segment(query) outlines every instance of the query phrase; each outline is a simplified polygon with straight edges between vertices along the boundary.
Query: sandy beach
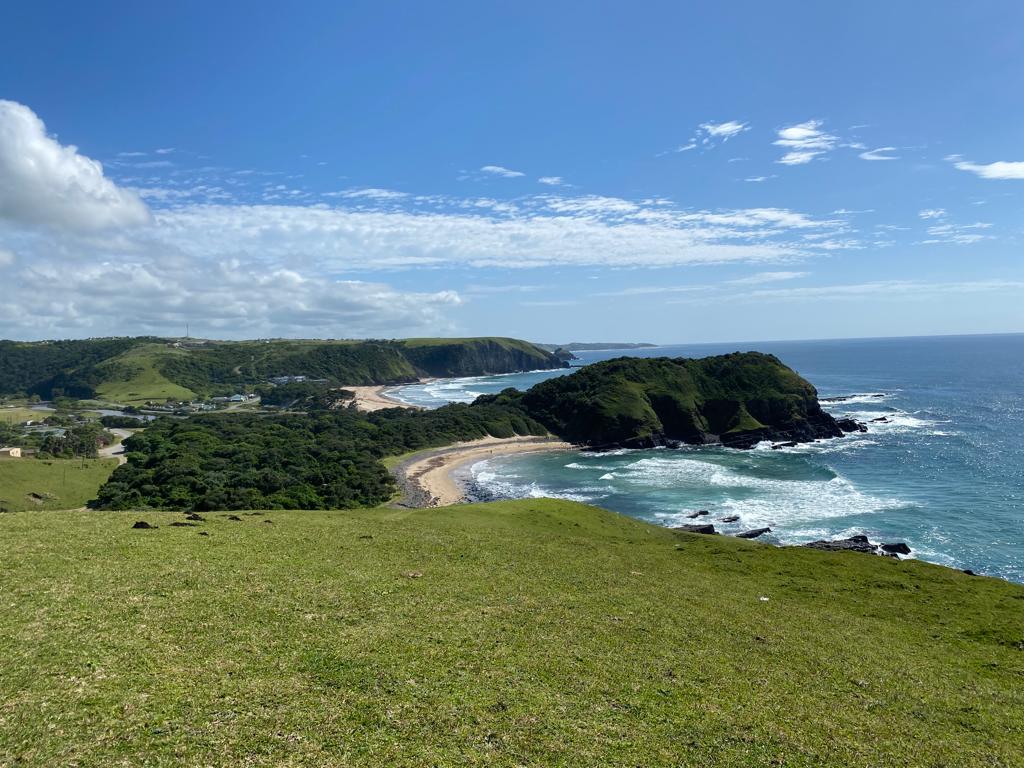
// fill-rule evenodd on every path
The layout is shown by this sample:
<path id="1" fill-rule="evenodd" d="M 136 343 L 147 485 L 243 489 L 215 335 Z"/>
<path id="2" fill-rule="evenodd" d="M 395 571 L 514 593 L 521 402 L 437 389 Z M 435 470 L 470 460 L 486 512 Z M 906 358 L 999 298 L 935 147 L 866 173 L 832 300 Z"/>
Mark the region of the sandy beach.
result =
<path id="1" fill-rule="evenodd" d="M 415 408 L 420 407 L 411 405 L 389 397 L 385 393 L 387 386 L 374 385 L 376 386 L 347 386 L 343 388 L 355 393 L 354 402 L 357 409 L 363 411 L 374 411 L 393 407 Z"/>
<path id="2" fill-rule="evenodd" d="M 404 504 L 408 506 L 421 507 L 445 506 L 462 502 L 464 498 L 464 491 L 453 477 L 453 472 L 458 468 L 478 461 L 505 455 L 540 451 L 569 450 L 575 447 L 571 444 L 561 441 L 556 438 L 530 437 L 500 438 L 489 437 L 422 452 L 396 466 L 393 471 L 403 491 Z"/>

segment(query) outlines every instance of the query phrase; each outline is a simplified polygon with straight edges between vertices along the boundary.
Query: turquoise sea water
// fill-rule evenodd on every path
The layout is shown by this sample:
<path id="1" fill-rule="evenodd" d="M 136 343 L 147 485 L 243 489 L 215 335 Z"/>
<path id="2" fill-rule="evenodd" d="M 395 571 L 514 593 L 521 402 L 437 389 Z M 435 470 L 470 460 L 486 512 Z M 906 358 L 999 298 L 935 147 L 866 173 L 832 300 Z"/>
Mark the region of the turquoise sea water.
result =
<path id="1" fill-rule="evenodd" d="M 558 497 L 585 501 L 666 526 L 689 522 L 685 515 L 700 508 L 710 510 L 709 520 L 725 533 L 770 525 L 774 542 L 792 543 L 864 533 L 874 541 L 907 541 L 916 557 L 1024 583 L 1024 335 L 983 336 L 668 346 L 646 350 L 579 353 L 581 364 L 628 355 L 693 357 L 750 349 L 774 353 L 818 387 L 820 396 L 855 396 L 844 402 L 824 405 L 836 416 L 851 415 L 864 422 L 885 415 L 890 422 L 869 424 L 869 433 L 775 451 L 765 445 L 747 452 L 713 447 L 649 450 L 536 454 L 480 462 L 470 469 L 478 487 L 496 497 Z M 510 386 L 521 388 L 563 372 L 534 373 L 447 380 L 396 389 L 398 398 L 430 406 L 465 400 Z M 738 523 L 722 524 L 717 518 L 738 514 Z"/>

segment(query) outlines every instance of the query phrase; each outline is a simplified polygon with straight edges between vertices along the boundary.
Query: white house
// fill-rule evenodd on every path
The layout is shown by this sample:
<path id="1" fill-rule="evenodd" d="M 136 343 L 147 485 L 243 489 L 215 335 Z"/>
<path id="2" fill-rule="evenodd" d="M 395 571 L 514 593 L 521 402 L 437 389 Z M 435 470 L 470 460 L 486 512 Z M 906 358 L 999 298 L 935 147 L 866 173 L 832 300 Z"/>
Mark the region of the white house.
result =
<path id="1" fill-rule="evenodd" d="M 4 447 L 0 449 L 0 459 L 5 458 L 22 458 L 22 449 L 19 447 Z"/>

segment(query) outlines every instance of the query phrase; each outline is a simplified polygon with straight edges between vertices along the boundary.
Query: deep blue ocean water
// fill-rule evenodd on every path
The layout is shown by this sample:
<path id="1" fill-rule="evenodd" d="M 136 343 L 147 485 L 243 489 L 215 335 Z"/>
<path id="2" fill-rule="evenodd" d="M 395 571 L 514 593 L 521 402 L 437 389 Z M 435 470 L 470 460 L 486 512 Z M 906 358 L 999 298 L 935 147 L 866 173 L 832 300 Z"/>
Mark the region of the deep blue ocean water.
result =
<path id="1" fill-rule="evenodd" d="M 477 484 L 497 497 L 557 497 L 585 501 L 665 526 L 688 522 L 687 513 L 706 508 L 719 530 L 730 533 L 770 525 L 777 543 L 793 543 L 865 533 L 874 541 L 906 541 L 919 558 L 1024 583 L 1024 335 L 974 336 L 669 346 L 643 350 L 578 353 L 580 365 L 622 355 L 695 357 L 752 349 L 773 353 L 816 385 L 821 397 L 856 395 L 845 402 L 825 405 L 836 417 L 849 414 L 864 422 L 885 415 L 890 423 L 869 424 L 869 433 L 775 451 L 764 445 L 749 452 L 711 447 L 590 453 L 586 452 L 535 454 L 480 462 L 470 469 Z M 448 380 L 399 388 L 391 393 L 404 400 L 430 406 L 465 400 L 510 386 L 521 388 L 563 372 L 532 373 Z M 725 515 L 740 515 L 735 525 L 716 521 Z"/>

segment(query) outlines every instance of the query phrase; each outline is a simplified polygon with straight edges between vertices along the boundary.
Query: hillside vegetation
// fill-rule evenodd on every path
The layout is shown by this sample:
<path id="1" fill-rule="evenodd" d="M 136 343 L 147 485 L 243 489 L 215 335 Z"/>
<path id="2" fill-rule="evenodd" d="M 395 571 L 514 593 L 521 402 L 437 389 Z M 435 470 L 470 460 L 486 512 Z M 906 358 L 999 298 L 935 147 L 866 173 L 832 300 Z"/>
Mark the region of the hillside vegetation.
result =
<path id="1" fill-rule="evenodd" d="M 806 440 L 843 435 L 833 419 L 821 410 L 814 387 L 772 355 L 750 352 L 694 359 L 625 357 L 589 365 L 569 376 L 551 379 L 534 386 L 525 394 L 507 390 L 489 401 L 516 404 L 565 440 L 597 446 L 625 445 L 637 447 L 662 444 L 670 439 L 693 444 L 718 442 L 737 447 L 748 447 L 763 439 Z"/>
<path id="2" fill-rule="evenodd" d="M 5 565 L 0 571 L 0 702 L 0 765 L 155 766 L 673 766 L 757 768 L 775 766 L 1010 768 L 1024 764 L 1024 588 L 914 561 L 771 547 L 729 538 L 681 534 L 571 502 L 530 500 L 416 511 L 275 512 L 259 516 L 208 515 L 194 527 L 170 527 L 182 514 L 145 514 L 158 530 L 130 530 L 139 516 L 104 512 L 0 515 Z"/>
<path id="3" fill-rule="evenodd" d="M 565 363 L 547 351 L 523 341 L 501 338 L 431 339 L 350 341 L 321 341 L 287 340 L 224 342 L 187 341 L 181 345 L 152 337 L 28 343 L 0 341 L 0 395 L 90 398 L 98 397 L 112 402 L 131 403 L 170 399 L 181 400 L 229 393 L 263 384 L 273 376 L 303 376 L 326 379 L 338 385 L 365 385 L 406 383 L 424 376 L 465 376 L 562 367 Z"/>

